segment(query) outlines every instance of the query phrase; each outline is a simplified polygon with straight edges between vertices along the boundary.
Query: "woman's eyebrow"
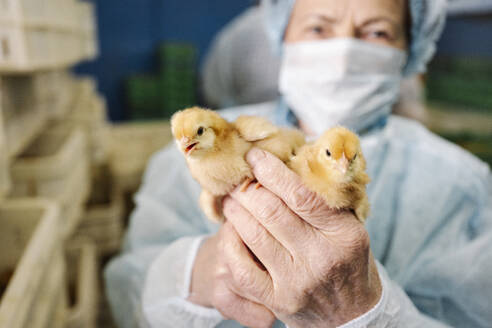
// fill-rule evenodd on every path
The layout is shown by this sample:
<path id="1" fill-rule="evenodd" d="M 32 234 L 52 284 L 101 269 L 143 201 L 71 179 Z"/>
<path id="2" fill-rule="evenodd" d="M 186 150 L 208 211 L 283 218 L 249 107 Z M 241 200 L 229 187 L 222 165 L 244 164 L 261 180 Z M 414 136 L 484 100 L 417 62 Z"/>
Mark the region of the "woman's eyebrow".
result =
<path id="1" fill-rule="evenodd" d="M 387 22 L 391 24 L 393 26 L 397 26 L 398 24 L 393 18 L 386 16 L 380 16 L 376 17 L 373 17 L 366 20 L 361 24 L 360 23 L 360 27 L 362 27 L 375 23 L 383 22 Z"/>
<path id="2" fill-rule="evenodd" d="M 332 17 L 329 16 L 325 14 L 309 13 L 301 17 L 302 20 L 320 20 L 324 22 L 330 23 L 334 23 L 338 21 L 336 18 Z"/>

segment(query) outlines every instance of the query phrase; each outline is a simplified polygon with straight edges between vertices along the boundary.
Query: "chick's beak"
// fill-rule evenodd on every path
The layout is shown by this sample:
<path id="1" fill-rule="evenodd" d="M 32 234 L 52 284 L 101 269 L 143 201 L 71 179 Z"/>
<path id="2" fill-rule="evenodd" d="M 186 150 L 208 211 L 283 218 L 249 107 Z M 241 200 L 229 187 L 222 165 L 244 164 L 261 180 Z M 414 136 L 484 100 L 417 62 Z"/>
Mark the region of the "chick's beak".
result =
<path id="1" fill-rule="evenodd" d="M 350 164 L 349 160 L 346 158 L 345 153 L 342 153 L 342 155 L 336 162 L 336 166 L 339 171 L 343 174 L 345 174 L 347 171 Z"/>
<path id="2" fill-rule="evenodd" d="M 195 149 L 198 144 L 198 142 L 192 139 L 189 139 L 188 137 L 184 137 L 180 139 L 180 144 L 186 155 L 190 155 Z"/>

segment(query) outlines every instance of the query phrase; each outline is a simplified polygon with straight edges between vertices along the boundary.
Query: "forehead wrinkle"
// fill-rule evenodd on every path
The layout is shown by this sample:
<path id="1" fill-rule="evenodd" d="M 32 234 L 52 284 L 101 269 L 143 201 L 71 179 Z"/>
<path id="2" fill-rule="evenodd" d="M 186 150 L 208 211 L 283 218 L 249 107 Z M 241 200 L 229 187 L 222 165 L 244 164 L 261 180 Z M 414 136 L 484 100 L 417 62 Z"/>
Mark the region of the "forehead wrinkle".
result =
<path id="1" fill-rule="evenodd" d="M 305 21 L 310 20 L 314 20 L 314 19 L 318 20 L 322 20 L 323 22 L 332 23 L 336 23 L 340 20 L 335 17 L 331 15 L 329 15 L 325 13 L 309 13 L 302 15 L 300 18 L 300 20 Z"/>
<path id="2" fill-rule="evenodd" d="M 379 18 L 388 20 L 398 25 L 404 21 L 404 4 L 405 2 L 401 0 L 395 1 L 394 0 L 388 1 L 380 1 L 375 1 L 374 0 L 375 4 L 367 8 L 367 10 L 358 10 L 355 7 L 352 11 L 355 15 L 358 21 L 365 21 L 374 19 Z M 358 1 L 354 1 L 353 4 L 354 4 Z"/>
<path id="3" fill-rule="evenodd" d="M 376 23 L 384 22 L 388 22 L 390 24 L 395 27 L 399 25 L 399 24 L 396 20 L 391 17 L 381 16 L 376 17 L 370 18 L 362 22 L 361 21 L 360 27 L 362 27 Z"/>

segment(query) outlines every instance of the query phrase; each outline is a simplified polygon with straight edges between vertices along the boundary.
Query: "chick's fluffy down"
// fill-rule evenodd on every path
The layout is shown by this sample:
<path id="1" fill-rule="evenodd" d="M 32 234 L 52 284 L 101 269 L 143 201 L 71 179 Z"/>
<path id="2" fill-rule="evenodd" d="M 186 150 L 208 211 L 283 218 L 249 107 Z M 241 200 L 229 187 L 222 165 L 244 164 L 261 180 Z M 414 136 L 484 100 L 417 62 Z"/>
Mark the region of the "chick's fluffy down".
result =
<path id="1" fill-rule="evenodd" d="M 366 192 L 366 186 L 370 180 L 366 172 L 366 163 L 360 145 L 359 138 L 354 133 L 343 127 L 335 127 L 324 133 L 316 142 L 303 146 L 287 165 L 299 175 L 306 186 L 323 197 L 329 206 L 336 209 L 352 209 L 360 221 L 364 222 L 369 214 L 369 204 Z"/>
<path id="2" fill-rule="evenodd" d="M 261 148 L 272 153 L 285 162 L 305 143 L 303 134 L 296 130 L 278 128 L 263 118 L 251 116 L 240 116 L 233 124 L 227 121 L 214 111 L 197 107 L 192 107 L 174 114 L 171 121 L 173 135 L 178 147 L 185 157 L 188 166 L 192 175 L 200 184 L 202 188 L 202 193 L 200 197 L 200 205 L 208 217 L 216 222 L 222 220 L 221 211 L 218 207 L 219 199 L 230 192 L 238 185 L 250 183 L 254 178 L 250 167 L 245 160 L 245 155 L 253 146 Z"/>

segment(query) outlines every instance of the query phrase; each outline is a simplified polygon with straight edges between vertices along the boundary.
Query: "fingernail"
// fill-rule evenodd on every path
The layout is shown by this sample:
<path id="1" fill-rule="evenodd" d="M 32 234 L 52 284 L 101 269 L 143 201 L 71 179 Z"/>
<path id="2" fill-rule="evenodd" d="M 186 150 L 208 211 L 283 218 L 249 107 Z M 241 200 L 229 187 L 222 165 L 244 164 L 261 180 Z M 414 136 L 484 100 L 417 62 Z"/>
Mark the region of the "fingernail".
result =
<path id="1" fill-rule="evenodd" d="M 265 156 L 265 152 L 260 149 L 256 148 L 252 148 L 247 154 L 246 159 L 250 164 L 254 164 L 259 161 L 263 159 Z"/>

